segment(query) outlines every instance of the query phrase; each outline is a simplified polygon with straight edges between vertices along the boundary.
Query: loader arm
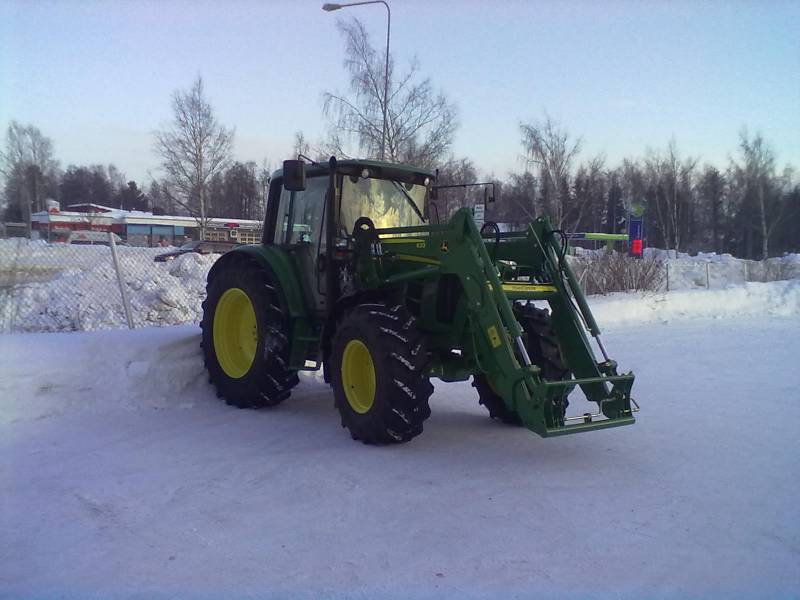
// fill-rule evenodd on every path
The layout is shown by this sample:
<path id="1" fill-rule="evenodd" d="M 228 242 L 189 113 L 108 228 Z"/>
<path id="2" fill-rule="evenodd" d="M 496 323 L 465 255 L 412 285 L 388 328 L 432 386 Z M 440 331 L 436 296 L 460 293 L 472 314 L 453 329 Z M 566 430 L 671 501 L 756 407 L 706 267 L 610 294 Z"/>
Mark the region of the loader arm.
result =
<path id="1" fill-rule="evenodd" d="M 557 234 L 545 218 L 536 219 L 524 232 L 500 235 L 492 245 L 491 257 L 468 209 L 459 209 L 448 224 L 384 229 L 361 228 L 355 231 L 358 279 L 364 288 L 390 289 L 413 282 L 456 276 L 461 287 L 466 326 L 461 350 L 463 363 L 470 365 L 472 373 L 483 373 L 510 410 L 516 411 L 526 427 L 544 437 L 630 424 L 634 422 L 630 393 L 633 374 L 618 375 L 615 363 L 607 358 L 597 362 L 584 328 L 584 323 L 594 337 L 600 333 L 578 283 L 564 258 Z M 567 380 L 547 381 L 540 368 L 531 363 L 523 339 L 523 331 L 512 310 L 513 300 L 536 300 L 549 302 L 554 328 L 571 375 Z M 597 414 L 564 418 L 553 405 L 558 389 L 579 384 L 588 399 L 599 404 Z M 501 276 L 496 260 L 513 265 L 512 273 Z"/>

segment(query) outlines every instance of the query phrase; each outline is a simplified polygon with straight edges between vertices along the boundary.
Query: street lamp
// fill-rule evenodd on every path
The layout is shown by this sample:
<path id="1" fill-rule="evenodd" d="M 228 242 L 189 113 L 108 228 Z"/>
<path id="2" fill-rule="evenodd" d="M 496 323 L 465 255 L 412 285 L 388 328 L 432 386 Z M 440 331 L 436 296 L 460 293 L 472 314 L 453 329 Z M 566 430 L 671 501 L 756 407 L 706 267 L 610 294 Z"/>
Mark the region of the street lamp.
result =
<path id="1" fill-rule="evenodd" d="M 323 4 L 322 9 L 327 12 L 331 12 L 347 7 L 371 4 L 382 4 L 386 7 L 387 13 L 386 59 L 385 66 L 385 79 L 383 109 L 383 121 L 382 136 L 380 150 L 380 159 L 385 161 L 385 142 L 387 134 L 387 118 L 388 96 L 389 55 L 390 26 L 391 22 L 391 14 L 389 6 L 384 0 L 367 0 L 369 1 L 356 2 L 343 4 L 329 3 Z"/>

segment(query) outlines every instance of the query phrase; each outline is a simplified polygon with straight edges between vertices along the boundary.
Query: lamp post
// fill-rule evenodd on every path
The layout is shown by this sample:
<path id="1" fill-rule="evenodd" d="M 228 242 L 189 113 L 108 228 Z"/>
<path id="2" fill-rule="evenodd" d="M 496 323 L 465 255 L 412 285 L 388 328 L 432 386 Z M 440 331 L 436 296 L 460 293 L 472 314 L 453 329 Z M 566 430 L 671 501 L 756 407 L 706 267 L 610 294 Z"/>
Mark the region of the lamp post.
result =
<path id="1" fill-rule="evenodd" d="M 380 160 L 385 160 L 385 148 L 387 132 L 388 85 L 389 57 L 389 49 L 391 14 L 389 6 L 384 0 L 369 0 L 365 1 L 342 4 L 328 3 L 323 4 L 322 9 L 328 12 L 336 11 L 342 8 L 371 4 L 382 4 L 386 7 L 387 13 L 386 57 L 385 66 L 385 78 L 383 106 L 383 119 L 382 136 L 380 150 Z"/>

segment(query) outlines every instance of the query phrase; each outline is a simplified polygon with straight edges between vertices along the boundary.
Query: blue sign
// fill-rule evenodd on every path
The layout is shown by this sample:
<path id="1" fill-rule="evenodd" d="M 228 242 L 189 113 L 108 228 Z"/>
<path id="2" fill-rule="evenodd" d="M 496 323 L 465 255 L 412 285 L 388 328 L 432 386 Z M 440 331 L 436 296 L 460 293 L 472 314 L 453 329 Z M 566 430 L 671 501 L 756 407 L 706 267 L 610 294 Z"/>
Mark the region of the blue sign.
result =
<path id="1" fill-rule="evenodd" d="M 643 237 L 643 219 L 631 217 L 629 221 L 629 240 L 641 240 Z"/>
<path id="2" fill-rule="evenodd" d="M 638 203 L 634 203 L 631 208 L 628 220 L 629 251 L 630 255 L 641 258 L 643 253 L 643 231 L 644 227 L 643 218 L 644 208 L 643 204 Z"/>

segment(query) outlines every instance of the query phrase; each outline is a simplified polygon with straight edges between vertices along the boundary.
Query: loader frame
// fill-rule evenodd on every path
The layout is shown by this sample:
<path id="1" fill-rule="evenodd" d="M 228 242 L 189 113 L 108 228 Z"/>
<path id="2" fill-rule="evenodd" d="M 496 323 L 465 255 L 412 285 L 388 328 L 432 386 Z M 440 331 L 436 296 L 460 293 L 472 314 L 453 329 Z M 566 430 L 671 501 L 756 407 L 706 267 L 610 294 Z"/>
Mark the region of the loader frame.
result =
<path id="1" fill-rule="evenodd" d="M 618 375 L 616 363 L 605 356 L 597 362 L 585 329 L 597 339 L 602 353 L 606 354 L 599 340 L 600 331 L 565 256 L 566 247 L 545 216 L 537 219 L 524 231 L 482 237 L 468 209 L 460 209 L 447 224 L 356 231 L 356 256 L 359 278 L 366 290 L 402 290 L 403 297 L 409 298 L 408 286 L 422 284 L 419 315 L 422 329 L 428 332 L 429 347 L 434 351 L 430 374 L 446 381 L 461 381 L 476 373 L 485 373 L 509 409 L 519 414 L 525 426 L 543 437 L 631 424 L 637 407 L 629 395 L 634 379 L 633 373 Z M 560 381 L 545 381 L 540 368 L 532 364 L 523 344 L 523 331 L 512 310 L 512 301 L 547 301 L 551 310 L 553 327 L 573 378 Z M 563 418 L 551 401 L 555 389 L 579 385 L 588 400 L 598 403 L 598 413 Z M 436 310 L 445 277 L 458 282 L 457 299 L 446 307 L 452 318 L 444 324 Z"/>

